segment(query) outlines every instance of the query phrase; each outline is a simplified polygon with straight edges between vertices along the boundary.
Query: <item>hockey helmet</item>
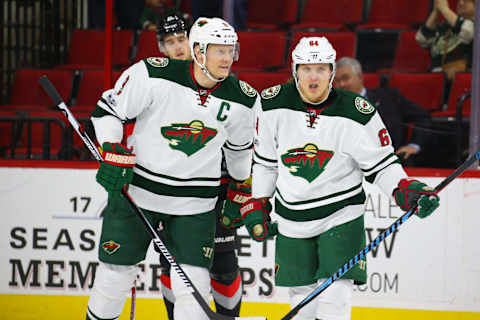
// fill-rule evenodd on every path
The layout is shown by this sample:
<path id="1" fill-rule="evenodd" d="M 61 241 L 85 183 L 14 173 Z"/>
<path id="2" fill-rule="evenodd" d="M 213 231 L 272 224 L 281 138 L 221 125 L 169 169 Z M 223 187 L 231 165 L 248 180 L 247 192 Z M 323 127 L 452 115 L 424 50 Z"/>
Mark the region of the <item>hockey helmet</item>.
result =
<path id="1" fill-rule="evenodd" d="M 206 63 L 206 53 L 209 44 L 234 45 L 234 61 L 237 61 L 239 53 L 238 37 L 233 27 L 221 18 L 209 18 L 199 17 L 194 23 L 190 31 L 189 42 L 191 54 L 195 62 L 210 79 L 214 81 L 221 81 L 224 79 L 217 79 L 210 75 L 205 65 Z M 194 47 L 197 43 L 200 49 L 200 53 L 203 57 L 203 64 L 200 64 L 196 58 L 194 52 Z"/>
<path id="2" fill-rule="evenodd" d="M 185 20 L 179 15 L 175 13 L 165 16 L 157 27 L 157 35 L 160 42 L 166 37 L 164 36 L 174 33 L 183 33 L 187 36 L 187 26 Z"/>
<path id="3" fill-rule="evenodd" d="M 292 73 L 298 88 L 297 66 L 300 64 L 314 64 L 327 63 L 332 65 L 332 73 L 329 82 L 329 92 L 330 92 L 335 74 L 336 68 L 336 52 L 326 37 L 302 37 L 292 52 Z"/>

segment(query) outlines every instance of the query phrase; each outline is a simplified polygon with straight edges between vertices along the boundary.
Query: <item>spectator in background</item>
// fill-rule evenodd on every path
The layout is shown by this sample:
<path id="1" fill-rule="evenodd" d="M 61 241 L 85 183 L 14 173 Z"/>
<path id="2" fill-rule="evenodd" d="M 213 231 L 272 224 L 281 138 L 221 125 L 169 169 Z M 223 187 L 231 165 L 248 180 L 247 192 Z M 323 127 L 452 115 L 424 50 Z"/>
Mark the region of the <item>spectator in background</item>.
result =
<path id="1" fill-rule="evenodd" d="M 471 68 L 472 58 L 474 30 L 475 0 L 459 0 L 457 6 L 456 12 L 449 8 L 448 0 L 434 0 L 433 9 L 425 23 L 418 31 L 415 38 L 421 47 L 430 49 L 430 53 L 432 60 L 431 71 L 436 72 L 445 71 L 449 80 L 453 79 L 455 72 L 464 72 Z M 442 23 L 439 23 L 439 18 L 446 20 Z"/>
<path id="2" fill-rule="evenodd" d="M 395 88 L 387 88 L 366 89 L 363 84 L 362 66 L 356 59 L 348 57 L 343 57 L 337 61 L 337 69 L 335 77 L 335 86 L 342 89 L 351 91 L 361 95 L 366 98 L 375 106 L 384 122 L 391 137 L 393 146 L 397 155 L 404 160 L 406 166 L 416 166 L 421 165 L 422 161 L 420 153 L 427 145 L 429 142 L 428 130 L 432 124 L 430 115 L 426 110 L 413 102 L 408 100 Z M 411 139 L 407 140 L 406 130 L 410 122 L 413 122 L 413 130 Z"/>

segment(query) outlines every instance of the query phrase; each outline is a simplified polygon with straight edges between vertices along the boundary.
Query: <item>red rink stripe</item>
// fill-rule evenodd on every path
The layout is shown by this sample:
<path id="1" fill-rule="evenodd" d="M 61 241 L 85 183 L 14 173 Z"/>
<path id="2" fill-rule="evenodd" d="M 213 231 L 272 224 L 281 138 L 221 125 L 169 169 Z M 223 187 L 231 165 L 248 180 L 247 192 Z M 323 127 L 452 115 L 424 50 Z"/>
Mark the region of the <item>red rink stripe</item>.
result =
<path id="1" fill-rule="evenodd" d="M 226 297 L 230 298 L 235 295 L 235 293 L 239 290 L 241 283 L 241 278 L 239 274 L 236 279 L 229 285 L 225 285 L 218 282 L 212 279 L 211 280 L 211 285 L 214 290 L 219 293 Z"/>

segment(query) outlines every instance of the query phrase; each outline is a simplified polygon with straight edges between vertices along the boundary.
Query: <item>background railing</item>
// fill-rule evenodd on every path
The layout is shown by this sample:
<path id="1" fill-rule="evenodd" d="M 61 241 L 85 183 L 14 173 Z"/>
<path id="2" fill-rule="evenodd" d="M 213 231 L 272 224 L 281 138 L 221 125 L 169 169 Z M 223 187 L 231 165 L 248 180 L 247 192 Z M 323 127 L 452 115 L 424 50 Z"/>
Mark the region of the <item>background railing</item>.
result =
<path id="1" fill-rule="evenodd" d="M 48 68 L 66 62 L 68 44 L 74 28 L 87 28 L 87 1 L 83 0 L 2 0 L 0 6 L 0 104 L 6 104 L 12 85 L 16 69 L 23 67 L 35 67 Z"/>

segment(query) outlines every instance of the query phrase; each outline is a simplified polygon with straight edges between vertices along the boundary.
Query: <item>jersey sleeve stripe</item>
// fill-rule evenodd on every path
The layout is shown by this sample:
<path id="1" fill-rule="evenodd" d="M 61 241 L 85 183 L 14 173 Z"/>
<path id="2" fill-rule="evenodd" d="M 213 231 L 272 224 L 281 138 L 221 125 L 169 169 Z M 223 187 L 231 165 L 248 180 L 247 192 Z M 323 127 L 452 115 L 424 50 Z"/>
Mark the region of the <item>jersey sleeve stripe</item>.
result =
<path id="1" fill-rule="evenodd" d="M 275 163 L 279 162 L 275 159 L 270 159 L 262 156 L 257 153 L 258 152 L 254 150 L 254 159 L 255 161 L 259 160 L 263 160 L 259 162 L 262 162 L 263 161 L 271 163 Z"/>
<path id="2" fill-rule="evenodd" d="M 231 143 L 227 141 L 226 141 L 224 145 L 224 147 L 230 150 L 235 151 L 242 151 L 247 150 L 253 147 L 253 142 L 249 142 L 243 145 L 236 145 Z"/>
<path id="3" fill-rule="evenodd" d="M 396 160 L 391 162 L 379 170 L 368 175 L 365 175 L 365 180 L 370 183 L 372 183 L 374 182 L 376 177 L 378 173 L 391 165 L 397 163 L 401 165 L 401 161 L 397 158 Z"/>
<path id="4" fill-rule="evenodd" d="M 103 97 L 98 101 L 97 106 L 98 106 L 103 109 L 110 113 L 111 114 L 119 118 L 120 118 L 115 110 L 110 106 L 106 100 Z"/>
<path id="5" fill-rule="evenodd" d="M 398 160 L 398 158 L 394 153 L 390 153 L 385 157 L 373 166 L 367 169 L 362 169 L 363 172 L 365 176 L 367 176 L 374 172 L 379 171 L 381 167 L 382 168 L 394 161 L 397 160 Z"/>
<path id="6" fill-rule="evenodd" d="M 113 115 L 109 112 L 103 108 L 98 105 L 97 105 L 92 113 L 92 117 L 99 118 L 106 116 L 116 116 L 114 115 Z"/>

